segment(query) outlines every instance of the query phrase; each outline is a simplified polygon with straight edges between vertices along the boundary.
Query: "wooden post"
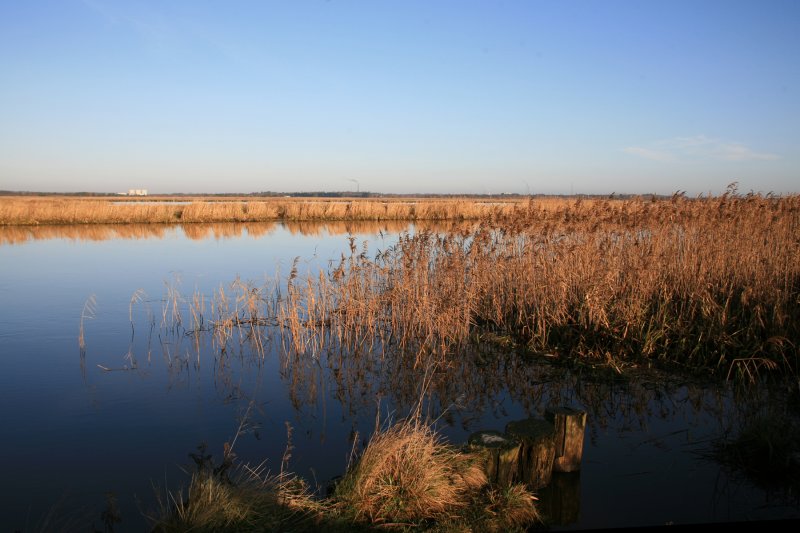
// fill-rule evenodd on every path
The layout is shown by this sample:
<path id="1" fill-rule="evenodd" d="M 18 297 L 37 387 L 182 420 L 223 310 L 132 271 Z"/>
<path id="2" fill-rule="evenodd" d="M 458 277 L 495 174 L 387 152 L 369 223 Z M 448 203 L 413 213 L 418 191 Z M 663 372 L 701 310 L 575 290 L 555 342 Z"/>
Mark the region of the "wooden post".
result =
<path id="1" fill-rule="evenodd" d="M 515 479 L 518 470 L 519 454 L 521 445 L 519 440 L 492 430 L 484 430 L 471 434 L 468 439 L 468 446 L 470 451 L 480 454 L 485 462 L 484 467 L 489 482 L 502 486 L 510 486 Z"/>
<path id="2" fill-rule="evenodd" d="M 555 426 L 555 451 L 553 471 L 558 472 L 575 472 L 580 470 L 585 429 L 586 417 L 587 412 L 567 407 L 560 407 L 556 408 L 548 408 L 545 414 L 546 418 Z"/>
<path id="3" fill-rule="evenodd" d="M 551 480 L 555 450 L 555 445 L 554 441 L 555 431 L 553 424 L 545 420 L 529 418 L 524 420 L 509 422 L 506 427 L 506 434 L 519 439 L 521 443 L 518 472 L 519 480 L 528 484 L 531 488 L 536 489 L 546 486 Z"/>

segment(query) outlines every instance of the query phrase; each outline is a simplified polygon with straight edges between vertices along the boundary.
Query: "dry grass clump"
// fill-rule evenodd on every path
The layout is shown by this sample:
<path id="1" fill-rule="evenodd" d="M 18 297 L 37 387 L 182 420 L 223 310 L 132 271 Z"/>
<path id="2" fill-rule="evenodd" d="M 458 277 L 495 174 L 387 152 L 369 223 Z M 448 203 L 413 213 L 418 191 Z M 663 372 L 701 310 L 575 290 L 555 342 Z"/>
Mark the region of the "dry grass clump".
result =
<path id="1" fill-rule="evenodd" d="M 542 520 L 535 503 L 536 499 L 524 485 L 518 483 L 507 487 L 492 487 L 484 495 L 482 504 L 479 508 L 480 512 L 475 521 L 477 526 L 474 531 L 503 532 L 519 530 L 524 531 L 531 525 Z"/>
<path id="2" fill-rule="evenodd" d="M 474 457 L 442 443 L 430 427 L 415 420 L 396 424 L 374 435 L 355 465 L 350 468 L 336 490 L 336 500 L 345 513 L 351 513 L 355 520 L 379 524 L 417 524 L 423 521 L 450 519 L 469 506 L 470 500 L 488 482 L 479 461 Z"/>
<path id="3" fill-rule="evenodd" d="M 361 455 L 337 486 L 333 501 L 342 516 L 351 518 L 357 523 L 420 530 L 455 532 L 496 532 L 523 531 L 541 520 L 535 504 L 536 499 L 523 484 L 501 487 L 489 485 L 479 457 L 442 442 L 431 426 L 420 421 L 419 417 L 413 417 L 376 432 Z"/>
<path id="4" fill-rule="evenodd" d="M 314 499 L 305 483 L 298 478 L 286 476 L 268 477 L 249 470 L 242 470 L 243 474 L 234 481 L 230 482 L 208 473 L 193 473 L 185 498 L 182 490 L 168 496 L 172 505 L 163 506 L 161 517 L 155 520 L 154 532 L 213 531 L 313 531 L 325 510 L 324 503 Z"/>
<path id="5" fill-rule="evenodd" d="M 235 463 L 236 457 L 231 447 L 226 443 L 223 460 L 219 465 L 215 465 L 210 454 L 206 454 L 206 445 L 199 446 L 197 454 L 190 454 L 197 466 L 197 470 L 192 474 L 185 498 L 182 490 L 167 494 L 166 502 L 160 500 L 160 515 L 152 520 L 155 532 L 188 531 L 294 531 L 315 530 L 318 523 L 330 509 L 324 502 L 314 498 L 306 482 L 300 478 L 283 470 L 278 475 L 271 475 L 265 471 L 263 463 L 255 467 Z"/>

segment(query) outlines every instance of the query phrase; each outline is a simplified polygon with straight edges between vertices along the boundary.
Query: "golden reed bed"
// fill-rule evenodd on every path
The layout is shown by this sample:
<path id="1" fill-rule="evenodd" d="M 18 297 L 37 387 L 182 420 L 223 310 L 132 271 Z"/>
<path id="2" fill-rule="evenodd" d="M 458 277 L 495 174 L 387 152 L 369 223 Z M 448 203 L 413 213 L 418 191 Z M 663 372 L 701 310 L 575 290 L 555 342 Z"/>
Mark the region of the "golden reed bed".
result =
<path id="1" fill-rule="evenodd" d="M 287 325 L 289 353 L 321 352 L 366 346 L 385 355 L 397 349 L 401 359 L 417 353 L 416 367 L 428 365 L 430 357 L 441 368 L 448 368 L 453 358 L 467 352 L 473 339 L 487 335 L 506 337 L 532 353 L 544 353 L 557 358 L 585 358 L 607 362 L 616 368 L 626 364 L 661 364 L 751 379 L 768 369 L 797 375 L 800 364 L 800 197 L 727 196 L 700 200 L 642 201 L 574 202 L 560 210 L 542 210 L 533 203 L 511 216 L 482 221 L 475 230 L 447 234 L 423 233 L 403 236 L 397 244 L 374 257 L 352 244 L 352 255 L 332 271 L 302 279 L 291 279 L 278 308 L 281 323 Z"/>
<path id="2" fill-rule="evenodd" d="M 380 221 L 385 220 L 470 220 L 511 213 L 521 205 L 522 201 L 495 201 L 448 199 L 315 199 L 280 198 L 259 199 L 203 198 L 184 199 L 149 197 L 147 201 L 115 198 L 69 197 L 29 197 L 8 196 L 0 198 L 0 225 L 101 224 L 228 222 L 259 222 L 281 220 L 299 221 L 340 220 Z"/>
<path id="3" fill-rule="evenodd" d="M 619 370 L 626 365 L 663 365 L 755 380 L 763 371 L 799 375 L 800 367 L 800 196 L 725 195 L 718 198 L 689 199 L 677 194 L 672 200 L 596 200 L 540 204 L 535 200 L 512 205 L 508 214 L 496 214 L 471 224 L 451 224 L 447 231 L 402 232 L 396 245 L 374 252 L 351 236 L 350 257 L 300 277 L 295 262 L 287 279 L 263 286 L 235 283 L 229 292 L 181 300 L 189 309 L 195 333 L 208 324 L 222 347 L 237 328 L 254 328 L 243 336 L 258 342 L 258 353 L 263 353 L 261 328 L 277 323 L 287 368 L 326 357 L 344 357 L 349 365 L 372 360 L 363 353 L 377 354 L 385 367 L 393 361 L 419 368 L 453 369 L 453 363 L 483 339 L 501 339 L 525 353 L 559 359 L 585 359 L 604 362 Z M 172 311 L 181 307 L 174 291 Z"/>

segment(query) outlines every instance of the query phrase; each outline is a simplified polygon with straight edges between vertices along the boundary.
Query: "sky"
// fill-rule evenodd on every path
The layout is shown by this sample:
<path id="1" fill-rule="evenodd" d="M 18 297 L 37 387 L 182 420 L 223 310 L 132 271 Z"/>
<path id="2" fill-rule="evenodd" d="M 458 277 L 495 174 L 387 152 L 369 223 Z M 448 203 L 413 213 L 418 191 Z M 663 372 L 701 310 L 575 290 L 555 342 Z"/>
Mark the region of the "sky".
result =
<path id="1" fill-rule="evenodd" d="M 544 194 L 721 194 L 735 181 L 740 192 L 791 194 L 800 192 L 800 7 L 797 0 L 647 0 L 524 1 L 374 0 L 210 1 L 0 0 L 0 189 L 48 192 L 118 192 L 136 188 L 155 193 L 218 193 L 352 191 L 387 193 Z"/>

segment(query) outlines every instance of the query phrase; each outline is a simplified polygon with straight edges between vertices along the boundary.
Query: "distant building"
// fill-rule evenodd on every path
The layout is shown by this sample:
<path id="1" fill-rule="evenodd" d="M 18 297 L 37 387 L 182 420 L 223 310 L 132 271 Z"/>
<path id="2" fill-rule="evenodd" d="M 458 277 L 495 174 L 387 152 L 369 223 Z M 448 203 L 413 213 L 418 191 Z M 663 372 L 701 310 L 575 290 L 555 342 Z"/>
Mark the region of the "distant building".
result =
<path id="1" fill-rule="evenodd" d="M 131 189 L 127 192 L 129 196 L 147 196 L 148 193 L 147 189 Z"/>

